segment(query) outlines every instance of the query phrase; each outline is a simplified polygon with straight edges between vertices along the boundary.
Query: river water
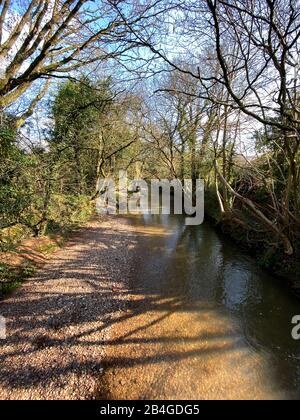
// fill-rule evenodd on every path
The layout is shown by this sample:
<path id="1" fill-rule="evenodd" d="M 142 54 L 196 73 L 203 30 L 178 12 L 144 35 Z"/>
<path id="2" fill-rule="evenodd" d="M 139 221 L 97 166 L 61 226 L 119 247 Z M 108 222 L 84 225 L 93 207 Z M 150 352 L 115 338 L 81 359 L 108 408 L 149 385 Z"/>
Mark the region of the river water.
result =
<path id="1" fill-rule="evenodd" d="M 139 378 L 148 369 L 157 373 L 148 380 L 151 391 L 145 391 L 147 397 L 168 398 L 266 398 L 271 399 L 300 398 L 300 341 L 292 340 L 292 317 L 300 313 L 300 301 L 283 282 L 258 267 L 254 260 L 237 246 L 220 235 L 207 223 L 197 227 L 186 226 L 182 216 L 151 216 L 131 217 L 130 222 L 140 231 L 138 247 L 139 251 L 135 260 L 131 286 L 135 295 L 147 297 L 137 300 L 136 306 L 139 317 L 147 317 L 144 332 L 139 332 L 137 342 L 142 344 L 143 351 L 127 347 L 127 352 L 141 352 L 136 357 L 147 361 L 138 365 L 143 367 L 143 373 L 139 369 L 135 374 Z M 153 381 L 156 374 L 163 377 L 163 385 Z M 159 358 L 159 374 L 156 367 L 155 358 Z"/>
<path id="2" fill-rule="evenodd" d="M 300 313 L 300 299 L 294 295 L 286 283 L 258 267 L 257 263 L 236 245 L 222 236 L 207 222 L 199 226 L 186 226 L 184 217 L 171 215 L 137 215 L 126 217 L 126 223 L 131 225 L 130 231 L 134 233 L 129 245 L 127 262 L 130 273 L 128 287 L 122 296 L 128 308 L 113 324 L 111 339 L 106 345 L 108 357 L 107 368 L 101 382 L 106 398 L 113 399 L 270 399 L 300 399 L 300 342 L 292 339 L 292 318 Z"/>

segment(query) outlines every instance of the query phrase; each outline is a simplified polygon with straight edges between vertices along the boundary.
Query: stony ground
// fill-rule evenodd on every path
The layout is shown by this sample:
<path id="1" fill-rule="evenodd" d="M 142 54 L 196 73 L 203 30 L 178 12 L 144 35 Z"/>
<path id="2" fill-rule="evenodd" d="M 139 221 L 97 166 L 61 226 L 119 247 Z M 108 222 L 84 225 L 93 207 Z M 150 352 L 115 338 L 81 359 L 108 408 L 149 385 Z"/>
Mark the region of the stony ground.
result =
<path id="1" fill-rule="evenodd" d="M 0 399 L 90 399 L 95 397 L 95 392 L 103 367 L 104 348 L 103 342 L 109 338 L 111 324 L 127 309 L 123 298 L 124 284 L 130 264 L 128 260 L 131 248 L 135 246 L 135 236 L 133 230 L 124 219 L 106 219 L 102 221 L 94 221 L 80 231 L 65 248 L 57 252 L 38 273 L 35 277 L 28 281 L 9 298 L 0 303 L 0 314 L 7 319 L 7 340 L 0 340 Z"/>

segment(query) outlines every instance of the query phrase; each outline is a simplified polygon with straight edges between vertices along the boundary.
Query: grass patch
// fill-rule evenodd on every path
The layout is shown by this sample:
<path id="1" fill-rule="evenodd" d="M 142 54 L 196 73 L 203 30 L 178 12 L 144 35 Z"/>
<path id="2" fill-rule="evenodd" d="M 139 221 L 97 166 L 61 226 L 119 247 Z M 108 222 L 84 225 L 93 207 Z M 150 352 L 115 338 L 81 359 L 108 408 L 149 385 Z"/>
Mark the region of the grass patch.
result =
<path id="1" fill-rule="evenodd" d="M 43 254 L 46 255 L 53 254 L 51 253 L 55 252 L 58 248 L 59 250 L 60 244 L 56 243 L 45 243 L 47 244 L 42 244 L 38 245 L 36 249 L 38 252 Z"/>
<path id="2" fill-rule="evenodd" d="M 12 281 L 14 282 L 5 283 L 1 284 L 0 289 L 0 298 L 2 298 L 10 294 L 19 287 L 21 286 L 22 282 L 18 281 Z"/>
<path id="3" fill-rule="evenodd" d="M 30 266 L 22 267 L 14 267 L 7 264 L 0 263 L 0 298 L 4 297 L 11 293 L 20 286 L 25 279 L 33 275 L 35 271 L 35 268 Z"/>
<path id="4" fill-rule="evenodd" d="M 17 226 L 0 231 L 0 252 L 15 252 L 18 248 L 24 239 L 28 238 L 33 233 L 27 227 L 20 225 L 15 225 Z"/>

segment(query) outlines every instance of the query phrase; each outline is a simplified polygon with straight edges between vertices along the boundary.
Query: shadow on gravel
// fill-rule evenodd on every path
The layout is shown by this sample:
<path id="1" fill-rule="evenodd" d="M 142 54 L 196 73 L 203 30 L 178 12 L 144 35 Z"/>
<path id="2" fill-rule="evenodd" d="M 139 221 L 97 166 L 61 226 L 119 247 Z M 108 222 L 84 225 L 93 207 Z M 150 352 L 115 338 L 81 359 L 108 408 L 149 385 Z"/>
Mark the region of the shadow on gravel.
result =
<path id="1" fill-rule="evenodd" d="M 150 241 L 149 245 L 153 254 L 162 252 L 162 244 L 168 237 L 168 233 L 160 229 L 151 228 L 128 230 L 111 229 L 107 230 L 98 226 L 85 229 L 81 232 L 40 271 L 10 298 L 0 303 L 0 313 L 7 318 L 8 339 L 4 341 L 0 339 L 0 382 L 2 387 L 13 391 L 43 387 L 53 382 L 58 386 L 72 373 L 92 372 L 100 377 L 104 367 L 106 372 L 115 367 L 127 369 L 133 366 L 146 366 L 153 363 L 158 364 L 163 361 L 169 363 L 199 356 L 205 353 L 228 351 L 230 346 L 220 349 L 217 345 L 210 349 L 196 349 L 177 350 L 176 345 L 184 342 L 196 346 L 206 340 L 215 340 L 219 335 L 212 333 L 191 337 L 169 335 L 168 330 L 159 331 L 160 325 L 167 322 L 174 314 L 178 314 L 185 305 L 185 299 L 181 290 L 167 289 L 163 292 L 136 282 L 137 269 L 143 256 L 137 249 L 137 235 L 145 241 Z M 103 349 L 125 348 L 123 347 L 143 347 L 143 356 L 123 355 L 103 359 Z M 189 302 L 188 311 L 199 316 L 206 311 L 204 304 L 200 309 L 198 303 Z M 153 354 L 147 354 L 147 349 L 153 346 L 164 346 L 167 351 Z M 115 337 L 105 333 L 112 328 L 123 332 Z M 223 332 L 219 338 L 223 338 L 227 335 Z M 94 392 L 99 398 L 99 389 Z"/>
<path id="2" fill-rule="evenodd" d="M 232 396 L 259 395 L 265 381 L 264 372 L 270 367 L 252 352 L 242 336 L 240 327 L 224 309 L 224 277 L 227 261 L 221 246 L 211 234 L 204 237 L 188 227 L 173 231 L 172 226 L 144 225 L 133 219 L 129 225 L 114 229 L 97 225 L 84 229 L 39 272 L 9 299 L 0 303 L 0 313 L 7 318 L 8 339 L 0 342 L 0 399 L 5 390 L 30 390 L 39 389 L 39 396 L 51 383 L 59 396 L 59 387 L 67 389 L 74 373 L 78 377 L 89 373 L 97 379 L 95 388 L 84 396 L 97 399 L 200 398 L 214 396 Z M 242 304 L 244 295 L 238 289 L 233 295 L 237 307 Z M 80 381 L 75 387 L 80 394 Z"/>

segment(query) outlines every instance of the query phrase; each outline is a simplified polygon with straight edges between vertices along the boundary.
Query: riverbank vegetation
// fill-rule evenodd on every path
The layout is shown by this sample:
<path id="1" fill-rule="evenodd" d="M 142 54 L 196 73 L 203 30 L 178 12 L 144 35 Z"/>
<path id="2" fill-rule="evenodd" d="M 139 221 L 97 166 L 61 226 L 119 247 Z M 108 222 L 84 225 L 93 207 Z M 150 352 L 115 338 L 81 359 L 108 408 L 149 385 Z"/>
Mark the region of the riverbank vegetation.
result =
<path id="1" fill-rule="evenodd" d="M 149 1 L 32 1 L 0 0 L 0 246 L 3 253 L 13 250 L 24 238 L 61 233 L 90 218 L 101 178 L 116 174 L 123 168 L 134 178 L 204 179 L 206 188 L 206 212 L 223 230 L 256 254 L 261 265 L 270 267 L 286 275 L 298 276 L 300 261 L 300 126 L 299 65 L 300 9 L 295 0 L 228 1 L 219 0 Z"/>

